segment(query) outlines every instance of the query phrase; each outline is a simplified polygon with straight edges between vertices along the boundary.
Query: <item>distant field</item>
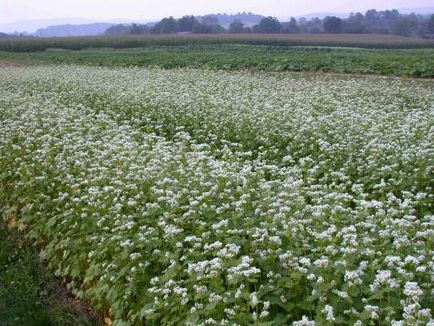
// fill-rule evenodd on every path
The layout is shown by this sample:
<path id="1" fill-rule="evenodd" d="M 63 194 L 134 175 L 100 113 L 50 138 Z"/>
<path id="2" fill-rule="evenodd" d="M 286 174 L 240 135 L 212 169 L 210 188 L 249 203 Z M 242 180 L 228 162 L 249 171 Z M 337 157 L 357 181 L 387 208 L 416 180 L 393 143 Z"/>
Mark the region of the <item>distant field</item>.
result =
<path id="1" fill-rule="evenodd" d="M 434 41 L 397 36 L 386 35 L 334 34 L 309 34 L 305 35 L 295 34 L 291 35 L 285 34 L 221 34 L 217 35 L 147 35 L 131 36 L 109 37 L 110 36 L 88 37 L 51 38 L 35 39 L 10 39 L 0 41 L 0 51 L 9 51 L 24 52 L 41 51 L 51 48 L 58 48 L 75 50 L 79 50 L 92 47 L 93 48 L 107 47 L 112 48 L 130 48 L 154 45 L 180 45 L 203 44 L 239 44 L 262 45 L 285 46 L 327 46 L 350 47 L 373 48 L 434 48 Z"/>
<path id="2" fill-rule="evenodd" d="M 190 67 L 223 70 L 242 70 L 246 69 L 268 71 L 328 72 L 332 73 L 369 74 L 408 77 L 434 78 L 434 49 L 365 49 L 355 48 L 302 46 L 292 47 L 236 44 L 216 45 L 203 45 L 177 46 L 152 46 L 128 49 L 96 48 L 77 51 L 69 50 L 49 50 L 37 52 L 18 53 L 14 52 L 0 52 L 0 60 L 14 61 L 26 64 L 45 64 L 49 63 L 82 64 L 97 66 L 154 66 L 168 68 Z"/>

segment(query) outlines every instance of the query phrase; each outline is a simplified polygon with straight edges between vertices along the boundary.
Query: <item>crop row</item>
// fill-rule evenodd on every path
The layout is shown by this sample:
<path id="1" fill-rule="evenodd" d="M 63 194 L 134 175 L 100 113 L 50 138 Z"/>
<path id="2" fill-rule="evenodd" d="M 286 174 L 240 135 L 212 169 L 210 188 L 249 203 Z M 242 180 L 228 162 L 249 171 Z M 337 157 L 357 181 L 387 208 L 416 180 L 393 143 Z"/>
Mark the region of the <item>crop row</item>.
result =
<path id="1" fill-rule="evenodd" d="M 322 47 L 282 47 L 226 44 L 224 45 L 164 46 L 150 46 L 134 49 L 89 49 L 80 51 L 66 50 L 56 50 L 20 53 L 12 52 L 0 52 L 0 60 L 14 61 L 35 64 L 74 64 L 98 66 L 140 66 L 170 68 L 179 68 L 184 67 L 223 70 L 230 71 L 247 69 L 259 71 L 295 71 L 345 73 L 413 77 L 434 78 L 434 49 L 365 49 Z"/>
<path id="2" fill-rule="evenodd" d="M 161 35 L 100 36 L 86 37 L 31 38 L 21 38 L 0 40 L 0 51 L 26 52 L 41 51 L 54 48 L 61 49 L 79 50 L 89 48 L 133 48 L 149 46 L 168 46 L 216 44 L 235 44 L 258 45 L 281 46 L 324 46 L 347 47 L 374 48 L 434 48 L 434 42 L 430 40 L 388 35 L 332 34 L 314 34 L 296 35 L 260 34 L 202 35 Z"/>

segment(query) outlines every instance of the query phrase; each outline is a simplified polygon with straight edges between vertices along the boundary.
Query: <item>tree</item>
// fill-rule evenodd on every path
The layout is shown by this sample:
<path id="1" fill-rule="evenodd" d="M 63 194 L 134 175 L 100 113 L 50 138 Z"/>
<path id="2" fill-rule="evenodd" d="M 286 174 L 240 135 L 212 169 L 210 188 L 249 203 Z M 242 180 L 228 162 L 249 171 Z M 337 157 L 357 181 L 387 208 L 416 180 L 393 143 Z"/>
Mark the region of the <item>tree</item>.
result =
<path id="1" fill-rule="evenodd" d="M 176 20 L 171 16 L 172 17 L 164 18 L 153 27 L 152 31 L 155 33 L 172 33 L 176 32 L 177 26 Z"/>
<path id="2" fill-rule="evenodd" d="M 142 34 L 149 33 L 149 28 L 147 25 L 137 24 L 134 23 L 130 25 L 124 24 L 120 24 L 114 25 L 110 27 L 106 30 L 104 34 L 109 35 L 117 35 Z"/>
<path id="3" fill-rule="evenodd" d="M 291 17 L 290 21 L 286 23 L 282 23 L 282 33 L 292 33 L 290 34 L 300 33 L 300 28 L 297 24 L 297 20 L 293 17 Z"/>
<path id="4" fill-rule="evenodd" d="M 360 13 L 351 13 L 349 18 L 343 21 L 343 26 L 342 31 L 345 33 L 357 34 L 366 32 L 366 29 L 364 25 L 364 18 L 362 14 Z"/>
<path id="5" fill-rule="evenodd" d="M 218 18 L 216 16 L 212 15 L 206 15 L 201 18 L 201 23 L 205 25 L 212 26 L 217 26 L 219 23 Z"/>
<path id="6" fill-rule="evenodd" d="M 397 20 L 395 22 L 392 27 L 392 33 L 395 34 L 405 36 L 411 36 L 415 34 L 416 34 L 417 30 L 418 23 L 416 19 L 410 15 L 403 17 L 401 17 Z"/>
<path id="7" fill-rule="evenodd" d="M 323 25 L 324 31 L 327 33 L 341 33 L 342 31 L 342 21 L 340 18 L 333 16 L 328 16 L 324 18 Z"/>
<path id="8" fill-rule="evenodd" d="M 118 24 L 110 27 L 106 30 L 104 34 L 109 35 L 126 35 L 131 34 L 131 26 L 130 26 L 123 24 Z"/>
<path id="9" fill-rule="evenodd" d="M 323 24 L 322 20 L 316 17 L 309 20 L 307 20 L 307 19 L 303 17 L 298 20 L 298 24 L 301 33 L 321 33 L 323 29 Z"/>
<path id="10" fill-rule="evenodd" d="M 149 30 L 148 26 L 144 25 L 137 24 L 133 23 L 130 27 L 130 33 L 133 34 L 143 34 L 149 32 Z"/>
<path id="11" fill-rule="evenodd" d="M 248 26 L 246 27 L 244 27 L 244 33 L 252 33 L 253 32 L 252 27 Z"/>
<path id="12" fill-rule="evenodd" d="M 365 25 L 370 26 L 374 26 L 378 24 L 378 20 L 380 19 L 380 14 L 374 9 L 369 9 L 365 14 Z"/>
<path id="13" fill-rule="evenodd" d="M 229 32 L 232 33 L 243 33 L 244 31 L 244 25 L 241 21 L 235 20 L 237 21 L 233 21 L 229 26 Z"/>
<path id="14" fill-rule="evenodd" d="M 203 24 L 198 22 L 193 25 L 192 30 L 193 33 L 202 34 L 209 34 L 213 33 L 213 29 L 212 26 Z"/>
<path id="15" fill-rule="evenodd" d="M 388 10 L 380 12 L 380 15 L 382 23 L 386 25 L 390 25 L 394 23 L 400 16 L 399 11 L 395 9 L 391 10 Z"/>
<path id="16" fill-rule="evenodd" d="M 430 34 L 434 34 L 434 14 L 432 14 L 429 19 L 427 25 L 427 32 Z"/>
<path id="17" fill-rule="evenodd" d="M 180 32 L 191 32 L 193 29 L 194 24 L 198 22 L 197 21 L 195 17 L 191 15 L 186 15 L 177 20 L 177 31 Z"/>
<path id="18" fill-rule="evenodd" d="M 14 38 L 13 37 L 15 36 L 13 35 L 12 35 L 0 32 L 0 39 Z M 25 36 L 20 34 L 19 36 L 22 37 L 20 36 Z"/>
<path id="19" fill-rule="evenodd" d="M 278 19 L 273 17 L 265 17 L 258 24 L 253 27 L 253 31 L 259 33 L 280 33 L 282 28 L 282 26 Z"/>

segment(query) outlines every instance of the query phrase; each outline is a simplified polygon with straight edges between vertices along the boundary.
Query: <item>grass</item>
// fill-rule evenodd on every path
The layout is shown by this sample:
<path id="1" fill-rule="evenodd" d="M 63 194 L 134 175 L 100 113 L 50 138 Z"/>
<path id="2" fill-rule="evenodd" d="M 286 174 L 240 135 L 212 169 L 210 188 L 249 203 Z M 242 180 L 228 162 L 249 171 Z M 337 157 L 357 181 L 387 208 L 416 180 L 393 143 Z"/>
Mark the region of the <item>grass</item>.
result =
<path id="1" fill-rule="evenodd" d="M 434 41 L 399 36 L 387 35 L 357 34 L 256 34 L 220 34 L 218 35 L 161 35 L 111 36 L 76 37 L 50 38 L 34 38 L 8 39 L 0 41 L 0 51 L 27 52 L 42 51 L 51 48 L 58 48 L 74 50 L 79 50 L 92 47 L 95 48 L 107 47 L 112 48 L 130 48 L 148 46 L 160 46 L 165 45 L 173 46 L 201 44 L 239 44 L 258 45 L 281 46 L 326 46 L 349 47 L 372 48 L 434 48 Z"/>
<path id="2" fill-rule="evenodd" d="M 75 301 L 62 286 L 59 280 L 51 275 L 40 261 L 37 252 L 28 241 L 23 241 L 21 234 L 0 222 L 0 324 L 4 326 L 17 325 L 98 325 L 97 318 L 80 304 Z"/>
<path id="3" fill-rule="evenodd" d="M 224 45 L 161 46 L 154 46 L 128 49 L 96 48 L 78 51 L 49 49 L 45 51 L 21 53 L 9 52 L 0 52 L 0 60 L 8 60 L 31 64 L 63 63 L 70 64 L 84 64 L 100 66 L 156 66 L 166 68 L 188 67 L 225 70 L 240 70 L 247 69 L 267 71 L 286 71 L 323 72 L 357 74 L 368 74 L 394 76 L 430 78 L 434 77 L 434 49 L 371 49 L 320 47 L 293 47 L 228 44 Z"/>

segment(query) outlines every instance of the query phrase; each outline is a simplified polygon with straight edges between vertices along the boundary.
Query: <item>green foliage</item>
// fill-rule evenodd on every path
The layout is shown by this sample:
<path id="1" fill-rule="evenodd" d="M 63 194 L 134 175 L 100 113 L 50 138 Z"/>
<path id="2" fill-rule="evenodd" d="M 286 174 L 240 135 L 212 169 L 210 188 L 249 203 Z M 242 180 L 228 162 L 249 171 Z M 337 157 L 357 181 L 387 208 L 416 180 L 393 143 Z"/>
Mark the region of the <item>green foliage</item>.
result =
<path id="1" fill-rule="evenodd" d="M 232 22 L 229 26 L 229 32 L 232 33 L 243 33 L 244 31 L 244 24 L 242 22 L 236 21 L 234 22 Z"/>
<path id="2" fill-rule="evenodd" d="M 172 33 L 176 32 L 177 28 L 177 21 L 171 16 L 172 17 L 164 18 L 153 27 L 152 30 L 155 33 Z"/>
<path id="3" fill-rule="evenodd" d="M 392 31 L 394 34 L 407 36 L 411 36 L 415 33 L 417 26 L 417 21 L 416 21 L 410 17 L 402 17 L 397 19 L 394 23 L 392 27 Z"/>
<path id="4" fill-rule="evenodd" d="M 83 37 L 55 38 L 34 38 L 6 39 L 0 40 L 0 51 L 29 52 L 41 51 L 54 48 L 61 49 L 80 50 L 90 48 L 133 48 L 151 46 L 163 46 L 218 45 L 236 44 L 253 45 L 284 46 L 316 46 L 339 47 L 378 48 L 401 48 L 405 49 L 418 48 L 434 48 L 434 40 L 428 40 L 387 35 L 329 35 L 319 34 L 297 35 L 280 35 L 255 34 L 237 35 L 231 34 L 229 35 L 143 35 Z"/>
<path id="5" fill-rule="evenodd" d="M 130 27 L 130 33 L 133 34 L 139 35 L 142 34 L 149 32 L 149 28 L 145 25 L 136 24 L 132 23 Z"/>
<path id="6" fill-rule="evenodd" d="M 197 22 L 192 26 L 192 32 L 198 34 L 212 34 L 215 27 L 213 25 L 209 25 Z"/>
<path id="7" fill-rule="evenodd" d="M 197 21 L 195 17 L 191 15 L 190 16 L 186 15 L 188 16 L 184 16 L 177 20 L 177 27 L 176 31 L 179 32 L 188 32 L 192 31 L 194 25 Z"/>
<path id="8" fill-rule="evenodd" d="M 271 17 L 265 17 L 260 21 L 258 25 L 253 26 L 253 31 L 259 33 L 280 33 L 280 32 L 282 28 L 281 24 L 278 20 L 277 18 Z"/>
<path id="9" fill-rule="evenodd" d="M 323 27 L 325 32 L 330 33 L 341 33 L 342 31 L 343 23 L 341 19 L 337 17 L 333 16 L 326 16 L 323 22 Z"/>
<path id="10" fill-rule="evenodd" d="M 434 14 L 432 14 L 429 19 L 427 25 L 427 29 L 428 33 L 433 34 L 434 36 Z"/>
<path id="11" fill-rule="evenodd" d="M 23 235 L 14 230 L 8 229 L 1 220 L 0 225 L 0 324 L 5 326 L 20 325 L 60 326 L 67 325 L 98 325 L 97 319 L 89 313 L 78 309 L 64 300 L 65 296 L 62 292 L 62 287 L 59 280 L 51 276 L 41 262 L 36 251 L 29 241 L 23 240 Z"/>
<path id="12" fill-rule="evenodd" d="M 27 236 L 41 247 L 41 254 L 75 294 L 90 300 L 95 308 L 110 312 L 114 325 L 238 324 L 243 325 L 312 325 L 313 320 L 320 325 L 387 324 L 394 320 L 409 325 L 427 324 L 432 316 L 433 241 L 432 140 L 432 119 L 433 87 L 432 83 L 381 78 L 336 78 L 283 73 L 231 72 L 192 69 L 124 68 L 55 65 L 0 69 L 0 202 L 5 204 L 5 220 L 26 229 Z"/>
<path id="13" fill-rule="evenodd" d="M 37 63 L 55 63 L 82 64 L 102 66 L 157 66 L 165 68 L 186 67 L 229 70 L 242 70 L 247 69 L 254 70 L 346 73 L 429 78 L 434 78 L 434 50 L 428 49 L 402 50 L 379 50 L 311 47 L 280 47 L 237 45 L 202 45 L 204 46 L 149 47 L 138 49 L 115 50 L 111 49 L 95 49 L 79 51 L 50 51 L 31 53 L 16 53 L 0 52 L 0 59 L 21 62 L 26 64 Z"/>
<path id="14" fill-rule="evenodd" d="M 131 26 L 126 24 L 117 24 L 110 27 L 106 30 L 104 34 L 107 35 L 124 35 L 131 34 Z"/>

